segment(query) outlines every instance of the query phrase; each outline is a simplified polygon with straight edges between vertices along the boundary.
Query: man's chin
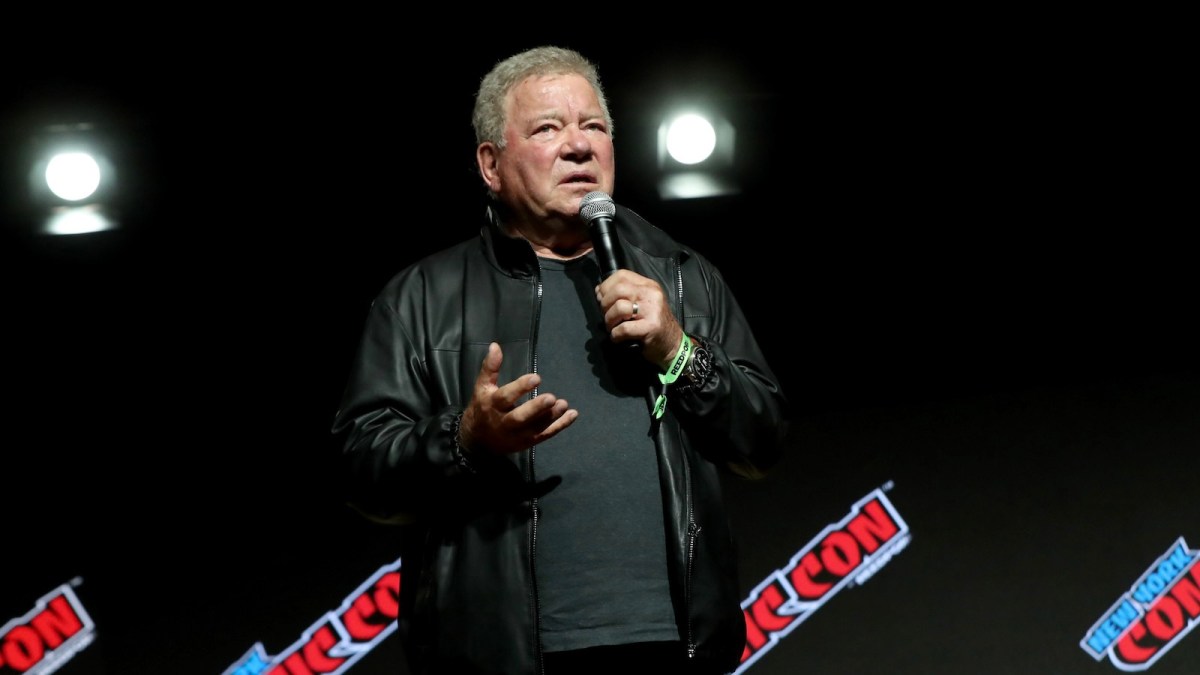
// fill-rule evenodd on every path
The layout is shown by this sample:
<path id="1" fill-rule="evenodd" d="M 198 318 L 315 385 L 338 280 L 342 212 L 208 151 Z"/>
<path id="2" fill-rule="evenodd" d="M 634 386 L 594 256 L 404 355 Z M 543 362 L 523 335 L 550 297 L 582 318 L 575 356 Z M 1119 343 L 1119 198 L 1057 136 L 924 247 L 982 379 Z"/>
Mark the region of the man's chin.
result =
<path id="1" fill-rule="evenodd" d="M 578 183 L 571 184 L 567 190 L 568 196 L 569 208 L 572 214 L 578 214 L 581 208 L 583 198 L 588 194 L 599 191 L 611 196 L 611 191 L 604 190 L 601 185 L 594 183 Z"/>

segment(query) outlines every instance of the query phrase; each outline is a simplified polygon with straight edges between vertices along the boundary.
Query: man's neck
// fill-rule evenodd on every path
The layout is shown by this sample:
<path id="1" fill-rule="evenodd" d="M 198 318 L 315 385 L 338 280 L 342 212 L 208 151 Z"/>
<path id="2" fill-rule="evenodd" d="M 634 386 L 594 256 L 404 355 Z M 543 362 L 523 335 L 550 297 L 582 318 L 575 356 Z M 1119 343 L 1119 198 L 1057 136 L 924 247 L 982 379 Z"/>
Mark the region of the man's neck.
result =
<path id="1" fill-rule="evenodd" d="M 563 260 L 578 258 L 592 250 L 592 243 L 586 230 L 575 224 L 562 221 L 540 224 L 513 221 L 501 223 L 501 229 L 510 236 L 525 239 L 531 246 L 538 256 Z"/>

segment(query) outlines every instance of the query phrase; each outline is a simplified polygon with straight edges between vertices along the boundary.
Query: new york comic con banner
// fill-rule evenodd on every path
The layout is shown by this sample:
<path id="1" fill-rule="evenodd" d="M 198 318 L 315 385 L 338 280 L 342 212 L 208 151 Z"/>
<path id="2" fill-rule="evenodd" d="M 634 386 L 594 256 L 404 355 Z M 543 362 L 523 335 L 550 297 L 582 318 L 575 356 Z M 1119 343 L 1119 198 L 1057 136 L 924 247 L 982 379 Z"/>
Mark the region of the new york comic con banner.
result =
<path id="1" fill-rule="evenodd" d="M 1121 597 L 1088 629 L 1080 643 L 1084 651 L 1098 661 L 1107 657 L 1115 668 L 1130 672 L 1147 670 L 1194 628 L 1200 615 L 1200 567 L 1196 565 L 1200 552 L 1189 548 L 1181 536 L 1158 560 L 1154 561 Z"/>
<path id="2" fill-rule="evenodd" d="M 845 590 L 862 586 L 908 546 L 912 538 L 909 526 L 885 494 L 893 487 L 890 482 L 852 504 L 844 517 L 824 528 L 796 551 L 788 561 L 759 582 L 741 603 L 748 630 L 738 675 L 751 670 L 792 632 Z M 1150 669 L 1191 631 L 1200 616 L 1200 552 L 1189 548 L 1181 535 L 1084 634 L 1079 646 L 1096 662 L 1106 658 L 1120 671 L 1142 671 Z M 402 579 L 400 559 L 383 565 L 346 595 L 342 603 L 317 618 L 291 643 L 271 650 L 257 641 L 219 675 L 338 675 L 349 671 L 396 630 Z M 78 578 L 42 594 L 24 614 L 9 619 L 0 630 L 0 674 L 48 675 L 62 669 L 94 642 L 98 630 L 74 590 L 84 581 Z"/>

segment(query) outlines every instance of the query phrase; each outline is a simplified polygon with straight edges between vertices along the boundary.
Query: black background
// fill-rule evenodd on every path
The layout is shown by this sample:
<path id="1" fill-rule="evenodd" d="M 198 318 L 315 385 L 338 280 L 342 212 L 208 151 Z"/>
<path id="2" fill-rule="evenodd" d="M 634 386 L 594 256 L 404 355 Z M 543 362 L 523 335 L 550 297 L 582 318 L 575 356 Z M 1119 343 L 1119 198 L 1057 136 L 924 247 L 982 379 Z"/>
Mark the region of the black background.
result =
<path id="1" fill-rule="evenodd" d="M 477 81 L 495 61 L 525 47 L 552 42 L 577 48 L 598 63 L 616 122 L 617 199 L 705 253 L 724 270 L 795 407 L 796 421 L 783 465 L 763 482 L 728 484 L 748 590 L 870 490 L 893 480 L 890 498 L 913 530 L 913 543 L 867 584 L 840 595 L 749 670 L 753 673 L 1112 672 L 1077 646 L 1086 631 L 1180 535 L 1197 547 L 1197 402 L 1190 209 L 1182 203 L 1194 136 L 1167 45 L 1133 45 L 1052 31 L 892 34 L 745 31 L 736 37 L 582 36 L 554 29 L 414 42 L 370 17 L 310 17 L 259 25 L 199 21 L 185 38 L 166 28 L 13 57 L 5 88 L 3 275 L 7 445 L 1 470 L 7 539 L 0 619 L 22 615 L 42 593 L 76 576 L 101 639 L 62 672 L 146 672 L 219 673 L 260 640 L 275 654 L 397 552 L 392 533 L 349 514 L 331 491 L 328 427 L 366 308 L 383 281 L 419 255 L 472 234 L 484 197 L 474 166 L 470 110 Z M 46 121 L 88 121 L 124 140 L 120 230 L 72 237 L 39 236 L 25 199 L 25 152 Z M 693 94 L 722 104 L 737 128 L 742 194 L 698 201 L 660 201 L 653 187 L 654 114 L 675 97 Z M 1151 671 L 1182 674 L 1200 651 L 1189 636 Z M 394 672 L 400 649 L 390 641 L 351 672 Z"/>

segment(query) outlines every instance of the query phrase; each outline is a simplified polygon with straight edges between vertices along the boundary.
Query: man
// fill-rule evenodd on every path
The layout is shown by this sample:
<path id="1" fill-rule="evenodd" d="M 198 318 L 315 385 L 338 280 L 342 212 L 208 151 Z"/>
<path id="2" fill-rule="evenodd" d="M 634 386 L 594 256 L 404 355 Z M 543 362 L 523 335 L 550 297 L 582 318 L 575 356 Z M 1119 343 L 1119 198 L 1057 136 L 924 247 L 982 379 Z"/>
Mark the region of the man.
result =
<path id="1" fill-rule="evenodd" d="M 720 470 L 756 478 L 777 461 L 787 427 L 786 401 L 723 277 L 708 261 L 624 207 L 611 203 L 623 268 L 602 279 L 581 203 L 588 193 L 612 194 L 615 172 L 612 123 L 595 67 L 575 51 L 543 46 L 503 60 L 481 81 L 473 114 L 479 173 L 493 198 L 479 236 L 419 260 L 389 281 L 373 303 L 333 429 L 347 460 L 348 498 L 371 518 L 405 523 L 400 631 L 414 673 L 578 674 L 627 667 L 665 673 L 725 673 L 737 668 L 746 637 L 733 545 L 720 497 Z"/>

